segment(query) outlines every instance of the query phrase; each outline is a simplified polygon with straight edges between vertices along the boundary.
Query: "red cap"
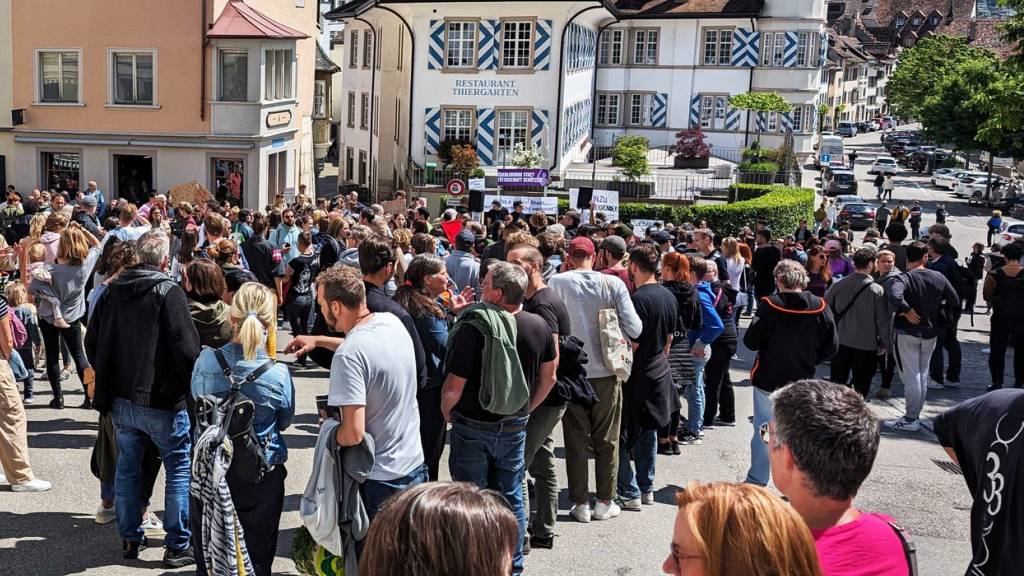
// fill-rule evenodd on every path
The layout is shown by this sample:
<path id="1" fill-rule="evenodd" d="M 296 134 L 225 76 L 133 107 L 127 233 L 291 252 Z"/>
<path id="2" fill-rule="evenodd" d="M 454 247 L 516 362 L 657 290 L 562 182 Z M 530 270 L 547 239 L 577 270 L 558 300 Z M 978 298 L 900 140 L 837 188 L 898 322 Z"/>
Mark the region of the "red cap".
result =
<path id="1" fill-rule="evenodd" d="M 593 256 L 595 253 L 595 247 L 593 241 L 585 237 L 575 237 L 570 243 L 567 251 L 569 255 L 579 258 L 584 258 Z"/>

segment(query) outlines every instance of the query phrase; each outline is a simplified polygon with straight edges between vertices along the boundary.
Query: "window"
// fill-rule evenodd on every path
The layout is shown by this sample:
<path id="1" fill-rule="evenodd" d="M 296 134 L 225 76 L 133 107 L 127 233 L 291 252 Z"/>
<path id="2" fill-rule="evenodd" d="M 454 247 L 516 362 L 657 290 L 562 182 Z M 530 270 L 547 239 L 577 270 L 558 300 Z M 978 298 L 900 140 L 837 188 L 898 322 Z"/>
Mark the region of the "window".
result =
<path id="1" fill-rule="evenodd" d="M 441 131 L 442 141 L 448 140 L 452 140 L 468 142 L 472 140 L 474 110 L 470 109 L 449 108 L 443 110 L 442 119 L 442 127 Z"/>
<path id="2" fill-rule="evenodd" d="M 375 36 L 376 40 L 375 61 L 375 68 L 379 70 L 381 67 L 381 54 L 383 42 L 382 33 L 383 35 L 383 28 L 378 28 Z"/>
<path id="3" fill-rule="evenodd" d="M 284 190 L 287 186 L 287 151 L 268 154 L 268 163 L 267 168 L 268 172 L 267 181 L 267 192 L 269 198 L 274 198 L 278 194 L 283 194 Z"/>
<path id="4" fill-rule="evenodd" d="M 596 123 L 600 125 L 612 126 L 616 126 L 620 124 L 620 116 L 621 94 L 597 94 L 597 114 Z"/>
<path id="5" fill-rule="evenodd" d="M 792 130 L 795 133 L 803 132 L 805 129 L 805 106 L 798 106 L 793 107 L 791 112 Z"/>
<path id="6" fill-rule="evenodd" d="M 815 64 L 815 43 L 817 34 L 813 32 L 799 32 L 797 40 L 796 67 L 802 67 Z"/>
<path id="7" fill-rule="evenodd" d="M 359 153 L 359 166 L 358 183 L 365 186 L 367 183 L 367 152 L 360 150 Z"/>
<path id="8" fill-rule="evenodd" d="M 630 95 L 630 109 L 629 124 L 636 126 L 652 126 L 652 121 L 653 93 L 636 93 Z"/>
<path id="9" fill-rule="evenodd" d="M 895 23 L 896 27 L 901 27 L 905 25 L 906 23 L 906 18 L 901 16 L 897 16 L 895 20 Z"/>
<path id="10" fill-rule="evenodd" d="M 445 65 L 449 68 L 470 68 L 476 66 L 476 22 L 467 22 L 451 21 L 446 23 Z"/>
<path id="11" fill-rule="evenodd" d="M 154 101 L 154 52 L 137 53 L 115 52 L 112 56 L 113 103 L 125 105 L 152 105 Z"/>
<path id="12" fill-rule="evenodd" d="M 700 102 L 700 127 L 709 129 L 724 130 L 728 98 L 726 95 L 701 95 Z"/>
<path id="13" fill-rule="evenodd" d="M 704 64 L 715 66 L 731 65 L 732 29 L 704 30 Z"/>
<path id="14" fill-rule="evenodd" d="M 370 68 L 372 64 L 375 52 L 373 44 L 374 44 L 373 31 L 368 29 L 364 31 L 363 63 L 362 66 L 365 68 Z"/>
<path id="15" fill-rule="evenodd" d="M 532 60 L 532 51 L 533 21 L 502 21 L 501 68 L 527 68 L 531 66 Z"/>
<path id="16" fill-rule="evenodd" d="M 211 158 L 211 172 L 213 179 L 211 190 L 226 191 L 226 197 L 241 202 L 244 197 L 245 189 L 245 160 L 241 158 Z"/>
<path id="17" fill-rule="evenodd" d="M 233 51 L 221 50 L 220 57 L 219 79 L 220 83 L 220 101 L 247 102 L 248 72 L 248 51 Z"/>
<path id="18" fill-rule="evenodd" d="M 774 66 L 778 67 L 783 66 L 784 58 L 785 34 L 781 32 L 767 33 L 763 34 L 764 41 L 763 42 L 762 66 Z"/>
<path id="19" fill-rule="evenodd" d="M 288 99 L 292 97 L 292 50 L 278 50 L 265 50 L 265 62 L 264 85 L 265 89 L 264 100 L 277 100 Z"/>
<path id="20" fill-rule="evenodd" d="M 314 80 L 314 90 L 313 113 L 314 118 L 325 118 L 328 116 L 327 111 L 327 80 Z"/>
<path id="21" fill-rule="evenodd" d="M 354 151 L 352 147 L 346 147 L 345 174 L 346 179 L 351 182 L 354 181 L 355 174 L 354 169 Z"/>
<path id="22" fill-rule="evenodd" d="M 906 47 L 913 47 L 915 41 L 913 37 L 908 37 L 903 40 L 903 46 Z"/>
<path id="23" fill-rule="evenodd" d="M 932 15 L 929 19 L 929 24 L 935 26 L 933 25 L 938 25 L 940 21 L 940 17 L 937 15 Z"/>
<path id="24" fill-rule="evenodd" d="M 79 52 L 39 52 L 39 101 L 50 103 L 76 103 L 80 102 L 79 93 L 80 86 L 79 75 Z"/>
<path id="25" fill-rule="evenodd" d="M 76 152 L 41 152 L 41 159 L 42 179 L 48 189 L 76 193 L 80 187 L 80 172 L 81 154 Z"/>
<path id="26" fill-rule="evenodd" d="M 773 111 L 767 113 L 767 131 L 772 132 L 776 131 L 778 128 L 778 113 Z"/>
<path id="27" fill-rule="evenodd" d="M 633 58 L 633 63 L 643 65 L 653 65 L 657 64 L 658 48 L 658 29 L 642 29 L 634 31 Z"/>
<path id="28" fill-rule="evenodd" d="M 911 22 L 913 26 L 920 26 L 923 22 L 923 18 L 919 16 L 917 16 L 913 18 Z"/>
<path id="29" fill-rule="evenodd" d="M 379 104 L 379 96 L 374 94 L 373 101 L 373 108 L 372 129 L 374 135 L 378 135 L 379 125 L 379 113 L 380 109 Z"/>
<path id="30" fill-rule="evenodd" d="M 356 68 L 359 61 L 359 54 L 358 50 L 359 40 L 359 32 L 356 30 L 352 30 L 350 37 L 351 41 L 349 47 L 350 52 L 349 67 L 352 68 Z"/>
<path id="31" fill-rule="evenodd" d="M 360 109 L 360 128 L 366 130 L 369 124 L 370 101 L 368 93 L 362 93 L 360 99 L 361 104 Z"/>
<path id="32" fill-rule="evenodd" d="M 529 128 L 529 112 L 525 110 L 499 110 L 497 114 L 497 145 L 498 159 L 503 158 L 511 153 L 512 149 L 517 145 L 526 146 L 528 142 Z"/>
<path id="33" fill-rule="evenodd" d="M 623 48 L 624 30 L 619 29 L 617 30 L 607 30 L 603 31 L 600 38 L 599 51 L 599 64 L 604 65 L 619 65 L 623 64 Z"/>
<path id="34" fill-rule="evenodd" d="M 356 94 L 352 91 L 348 92 L 347 121 L 347 127 L 355 127 L 356 109 Z"/>
<path id="35" fill-rule="evenodd" d="M 398 41 L 397 62 L 397 70 L 403 70 L 404 52 L 404 31 L 400 23 L 398 26 L 398 34 L 397 34 L 399 42 Z"/>

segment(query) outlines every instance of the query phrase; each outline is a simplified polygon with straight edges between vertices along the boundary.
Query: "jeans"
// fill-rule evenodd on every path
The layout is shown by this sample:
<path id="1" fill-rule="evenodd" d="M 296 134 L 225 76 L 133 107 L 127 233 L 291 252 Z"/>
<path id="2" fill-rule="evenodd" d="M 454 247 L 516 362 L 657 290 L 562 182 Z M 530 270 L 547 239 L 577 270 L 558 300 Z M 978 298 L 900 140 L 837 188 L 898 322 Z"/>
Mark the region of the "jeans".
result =
<path id="1" fill-rule="evenodd" d="M 370 521 L 374 518 L 388 498 L 395 494 L 417 485 L 428 481 L 428 474 L 426 465 L 422 464 L 406 475 L 396 479 L 384 481 L 367 479 L 360 487 L 360 493 Z"/>
<path id="2" fill-rule="evenodd" d="M 711 357 L 707 360 L 704 372 L 705 404 L 703 414 L 703 421 L 710 426 L 714 423 L 716 416 L 720 415 L 722 421 L 729 422 L 735 422 L 735 404 L 734 391 L 729 370 L 732 358 L 737 349 L 737 342 L 733 340 L 726 342 L 719 342 L 720 339 L 711 344 Z"/>
<path id="3" fill-rule="evenodd" d="M 894 348 L 896 364 L 905 387 L 906 405 L 906 417 L 913 420 L 917 420 L 924 405 L 929 377 L 928 367 L 930 358 L 936 345 L 936 338 L 925 339 L 918 336 L 895 331 L 894 336 Z"/>
<path id="4" fill-rule="evenodd" d="M 532 524 L 532 536 L 545 538 L 553 535 L 557 513 L 559 488 L 558 484 L 554 448 L 553 430 L 561 420 L 567 405 L 555 406 L 548 406 L 541 404 L 530 415 L 526 433 L 524 463 L 531 477 L 535 480 L 537 517 Z M 523 490 L 524 510 L 528 517 L 530 512 L 529 497 L 524 474 L 524 486 Z"/>
<path id="5" fill-rule="evenodd" d="M 1012 321 L 997 311 L 992 315 L 990 339 L 990 352 L 988 360 L 993 387 L 1003 387 L 1007 349 L 1011 338 L 1015 345 L 1013 364 L 1014 387 L 1024 386 L 1024 325 L 1015 318 Z"/>
<path id="6" fill-rule="evenodd" d="M 699 433 L 703 426 L 704 407 L 705 403 L 704 384 L 704 377 L 705 367 L 711 356 L 711 349 L 710 345 L 705 345 L 705 357 L 702 359 L 694 355 L 693 358 L 693 365 L 695 377 L 693 385 L 686 387 L 686 398 L 688 406 L 687 423 L 687 427 L 690 432 L 695 435 Z"/>
<path id="7" fill-rule="evenodd" d="M 69 328 L 58 328 L 43 319 L 39 319 L 39 326 L 44 344 L 45 350 L 47 376 L 55 399 L 62 399 L 59 359 L 61 349 L 60 345 L 61 341 L 66 344 L 73 359 L 80 381 L 84 384 L 85 377 L 84 372 L 90 365 L 84 351 L 82 333 L 82 317 L 69 323 Z"/>
<path id="8" fill-rule="evenodd" d="M 769 422 L 772 417 L 772 408 L 771 393 L 753 386 L 753 406 L 754 410 L 753 421 L 753 433 L 750 444 L 751 450 L 751 464 L 744 482 L 765 487 L 770 479 L 770 466 L 768 448 L 760 436 L 760 429 L 762 425 Z"/>
<path id="9" fill-rule="evenodd" d="M 442 385 L 420 389 L 417 394 L 417 403 L 420 420 L 420 427 L 421 445 L 424 456 L 424 460 L 428 470 L 428 481 L 436 481 L 439 475 L 440 463 L 443 453 L 446 439 L 447 427 L 441 408 Z"/>
<path id="10" fill-rule="evenodd" d="M 503 496 L 515 514 L 519 527 L 519 536 L 513 559 L 513 574 L 521 573 L 523 569 L 523 543 L 526 533 L 526 518 L 523 495 L 523 481 L 525 473 L 525 457 L 526 429 L 529 417 L 512 418 L 496 423 L 479 422 L 467 419 L 456 413 L 452 427 L 449 466 L 452 480 L 470 482 L 481 488 L 497 490 Z"/>
<path id="11" fill-rule="evenodd" d="M 959 381 L 962 363 L 962 354 L 960 345 L 957 338 L 957 325 L 948 327 L 937 336 L 935 348 L 932 353 L 929 365 L 929 372 L 932 379 L 939 383 L 943 383 L 945 378 L 954 382 Z M 944 360 L 944 351 L 948 353 L 949 361 L 944 374 L 943 368 Z"/>
<path id="12" fill-rule="evenodd" d="M 881 375 L 881 388 L 887 390 L 891 389 L 893 379 L 895 372 L 895 359 L 892 344 L 886 350 L 885 354 L 877 356 L 878 369 Z"/>
<path id="13" fill-rule="evenodd" d="M 617 490 L 619 497 L 623 500 L 629 500 L 638 498 L 643 494 L 652 492 L 655 473 L 655 464 L 657 449 L 657 430 L 643 430 L 630 444 L 625 435 L 620 437 L 619 453 L 619 468 L 617 482 Z M 636 470 L 635 476 L 633 469 L 631 462 L 635 462 Z"/>
<path id="14" fill-rule="evenodd" d="M 164 465 L 166 478 L 164 524 L 166 534 L 165 545 L 168 549 L 181 550 L 188 548 L 191 535 L 189 527 L 189 487 L 191 468 L 191 445 L 188 414 L 185 410 L 168 411 L 138 406 L 124 399 L 114 398 L 112 413 L 119 453 L 115 481 L 115 501 L 119 533 L 124 540 L 139 542 L 143 535 L 140 525 L 143 505 L 141 464 L 148 441 L 152 441 L 157 447 Z"/>
<path id="15" fill-rule="evenodd" d="M 306 335 L 309 333 L 308 326 L 308 320 L 313 303 L 309 296 L 301 296 L 288 303 L 285 307 L 286 314 L 293 336 Z M 301 355 L 296 357 L 296 361 L 302 364 L 306 364 L 306 355 Z"/>
<path id="16" fill-rule="evenodd" d="M 33 348 L 31 342 L 24 347 L 16 350 L 27 370 L 28 374 L 27 378 L 23 379 L 24 389 L 24 394 L 25 398 L 29 398 L 33 397 L 34 376 L 35 366 L 35 361 Z"/>
<path id="17" fill-rule="evenodd" d="M 836 354 L 831 360 L 831 381 L 840 384 L 849 384 L 859 393 L 866 398 L 869 393 L 878 362 L 876 350 L 862 350 L 843 345 L 840 345 Z M 852 380 L 850 377 L 852 371 Z"/>

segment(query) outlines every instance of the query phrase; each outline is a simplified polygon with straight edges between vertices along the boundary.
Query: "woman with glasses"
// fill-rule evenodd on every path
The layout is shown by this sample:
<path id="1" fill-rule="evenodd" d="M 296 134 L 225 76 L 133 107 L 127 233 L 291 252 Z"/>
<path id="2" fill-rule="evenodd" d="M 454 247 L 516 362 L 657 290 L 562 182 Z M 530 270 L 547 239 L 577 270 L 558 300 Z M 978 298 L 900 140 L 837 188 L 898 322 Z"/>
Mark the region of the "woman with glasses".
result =
<path id="1" fill-rule="evenodd" d="M 812 246 L 807 253 L 807 259 L 804 265 L 808 275 L 808 284 L 806 290 L 819 297 L 824 297 L 826 291 L 832 283 L 832 276 L 828 261 L 827 254 L 824 248 L 820 246 Z"/>

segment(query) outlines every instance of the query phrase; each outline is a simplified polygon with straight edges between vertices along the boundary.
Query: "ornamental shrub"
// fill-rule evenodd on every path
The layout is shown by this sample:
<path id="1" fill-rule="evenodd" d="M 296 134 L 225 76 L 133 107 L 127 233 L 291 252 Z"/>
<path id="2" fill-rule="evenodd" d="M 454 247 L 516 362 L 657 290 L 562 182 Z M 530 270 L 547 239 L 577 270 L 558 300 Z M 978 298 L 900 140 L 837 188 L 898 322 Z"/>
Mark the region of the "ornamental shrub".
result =
<path id="1" fill-rule="evenodd" d="M 629 180 L 633 182 L 650 173 L 647 156 L 649 148 L 649 141 L 641 136 L 625 136 L 617 140 L 612 150 L 612 165 L 623 169 L 622 174 Z"/>
<path id="2" fill-rule="evenodd" d="M 710 146 L 705 143 L 705 138 L 699 127 L 684 129 L 676 133 L 677 143 L 669 148 L 670 152 L 686 159 L 697 158 L 707 158 L 710 154 Z"/>

